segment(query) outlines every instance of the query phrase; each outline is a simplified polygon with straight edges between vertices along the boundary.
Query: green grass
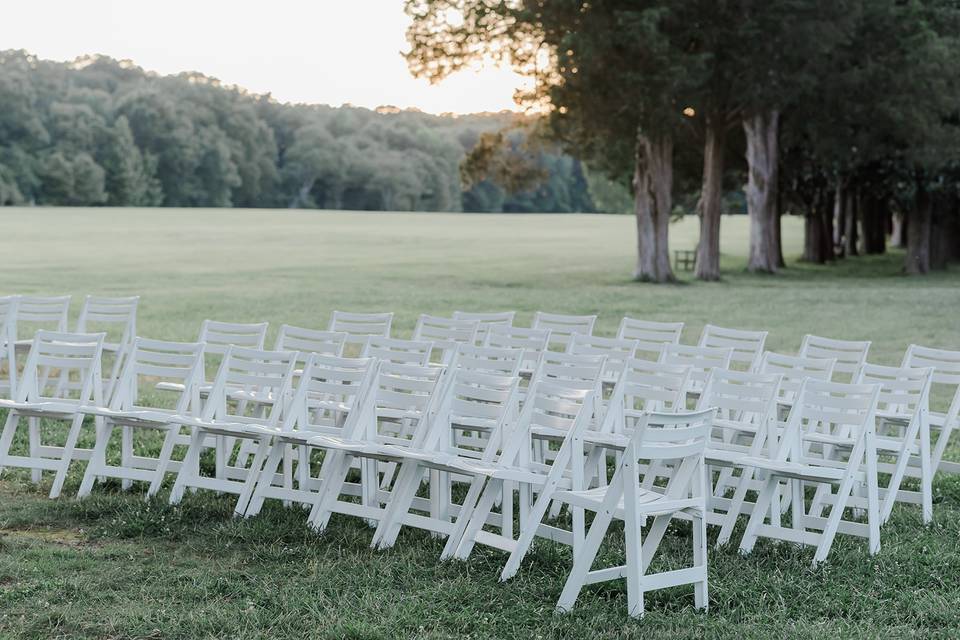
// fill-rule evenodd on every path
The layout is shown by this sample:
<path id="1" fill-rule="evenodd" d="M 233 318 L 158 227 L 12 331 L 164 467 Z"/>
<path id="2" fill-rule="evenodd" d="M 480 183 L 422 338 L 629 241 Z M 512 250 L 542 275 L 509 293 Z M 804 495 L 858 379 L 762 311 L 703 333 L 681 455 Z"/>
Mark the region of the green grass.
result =
<path id="1" fill-rule="evenodd" d="M 372 531 L 349 518 L 336 518 L 321 538 L 305 529 L 305 513 L 270 504 L 259 517 L 242 522 L 231 518 L 232 500 L 199 493 L 187 496 L 182 507 L 143 501 L 141 488 L 124 495 L 113 482 L 97 487 L 89 500 L 46 500 L 49 477 L 37 488 L 22 471 L 7 471 L 0 482 L 0 638 L 167 638 L 646 637 L 955 637 L 960 618 L 960 478 L 939 475 L 934 484 L 936 525 L 924 529 L 917 510 L 899 506 L 882 532 L 882 553 L 871 559 L 863 541 L 840 537 L 825 567 L 810 569 L 812 550 L 762 542 L 748 559 L 731 549 L 710 552 L 710 613 L 693 612 L 690 588 L 651 593 L 642 623 L 626 618 L 624 584 L 610 583 L 587 588 L 573 614 L 561 617 L 551 612 L 571 562 L 569 549 L 539 542 L 514 580 L 502 585 L 496 579 L 505 555 L 480 549 L 468 563 L 437 563 L 441 542 L 419 532 L 405 532 L 394 550 L 380 553 L 366 548 Z M 873 341 L 871 361 L 895 364 L 910 342 L 960 349 L 960 279 L 954 271 L 917 279 L 901 276 L 902 254 L 850 259 L 830 268 L 797 264 L 802 228 L 796 218 L 784 221 L 789 268 L 776 278 L 744 274 L 747 226 L 744 218 L 724 218 L 724 282 L 654 286 L 631 282 L 635 238 L 632 218 L 615 216 L 522 216 L 244 211 L 10 209 L 0 213 L 0 293 L 75 294 L 97 294 L 141 294 L 140 334 L 154 338 L 191 339 L 205 317 L 323 327 L 331 310 L 395 310 L 397 333 L 409 333 L 419 312 L 448 314 L 455 309 L 518 309 L 518 323 L 528 322 L 534 310 L 600 314 L 598 333 L 611 334 L 622 316 L 687 321 L 685 340 L 693 341 L 704 323 L 770 330 L 769 349 L 794 351 L 805 332 Z M 686 219 L 671 228 L 673 247 L 694 248 L 697 220 Z M 678 525 L 667 534 L 667 562 L 690 543 L 689 529 Z M 71 474 L 64 495 L 76 493 L 80 465 Z"/>

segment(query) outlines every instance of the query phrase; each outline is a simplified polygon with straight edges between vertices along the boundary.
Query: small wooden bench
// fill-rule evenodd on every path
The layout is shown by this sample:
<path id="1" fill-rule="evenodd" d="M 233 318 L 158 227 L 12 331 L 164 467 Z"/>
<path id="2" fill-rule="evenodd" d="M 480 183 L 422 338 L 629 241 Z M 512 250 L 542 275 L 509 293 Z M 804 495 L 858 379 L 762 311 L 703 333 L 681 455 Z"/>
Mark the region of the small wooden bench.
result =
<path id="1" fill-rule="evenodd" d="M 674 268 L 678 270 L 691 271 L 695 268 L 696 260 L 696 250 L 674 250 Z"/>

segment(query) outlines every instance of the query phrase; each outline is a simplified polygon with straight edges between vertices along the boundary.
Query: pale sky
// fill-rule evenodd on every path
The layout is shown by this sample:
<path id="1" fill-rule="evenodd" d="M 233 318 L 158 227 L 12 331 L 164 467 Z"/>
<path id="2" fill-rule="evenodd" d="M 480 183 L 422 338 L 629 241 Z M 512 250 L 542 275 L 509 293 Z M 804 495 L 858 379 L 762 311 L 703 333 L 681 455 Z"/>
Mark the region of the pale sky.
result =
<path id="1" fill-rule="evenodd" d="M 26 49 L 42 58 L 63 61 L 94 52 L 133 61 L 145 69 L 165 74 L 195 70 L 258 93 L 270 92 L 280 101 L 333 104 L 350 103 L 371 108 L 388 103 L 402 108 L 415 107 L 431 113 L 493 111 L 516 108 L 511 96 L 522 80 L 510 71 L 487 66 L 478 72 L 464 71 L 435 86 L 411 76 L 400 53 L 408 48 L 404 35 L 408 19 L 399 0 L 4 0 L 0 20 L 0 49 Z"/>

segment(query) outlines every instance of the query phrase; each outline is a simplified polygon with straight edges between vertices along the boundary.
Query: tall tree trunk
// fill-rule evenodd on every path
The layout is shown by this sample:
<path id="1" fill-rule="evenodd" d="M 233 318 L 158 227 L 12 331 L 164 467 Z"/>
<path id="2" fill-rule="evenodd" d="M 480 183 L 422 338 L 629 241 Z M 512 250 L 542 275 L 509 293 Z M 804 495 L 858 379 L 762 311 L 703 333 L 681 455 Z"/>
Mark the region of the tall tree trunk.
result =
<path id="1" fill-rule="evenodd" d="M 745 190 L 750 227 L 750 242 L 748 270 L 754 272 L 776 273 L 778 260 L 775 235 L 776 195 L 778 164 L 778 132 L 779 112 L 775 110 L 745 118 L 742 122 L 746 137 L 746 156 L 748 164 L 748 182 Z"/>
<path id="2" fill-rule="evenodd" d="M 904 248 L 906 244 L 905 223 L 906 219 L 902 211 L 898 211 L 892 214 L 892 228 L 890 242 L 891 246 L 897 248 Z"/>
<path id="3" fill-rule="evenodd" d="M 952 215 L 952 198 L 948 195 L 941 192 L 931 197 L 932 206 L 931 214 L 930 253 L 930 270 L 941 270 L 946 269 L 951 257 L 951 250 L 950 243 L 952 239 L 951 229 Z"/>
<path id="4" fill-rule="evenodd" d="M 835 198 L 833 192 L 821 189 L 816 194 L 805 215 L 805 228 L 803 261 L 815 264 L 823 264 L 832 259 L 832 225 L 831 218 L 833 211 Z"/>
<path id="5" fill-rule="evenodd" d="M 845 189 L 846 195 L 846 201 L 844 223 L 844 254 L 847 256 L 858 256 L 857 240 L 857 219 L 858 201 L 856 189 L 852 188 Z"/>
<path id="6" fill-rule="evenodd" d="M 861 216 L 863 235 L 863 245 L 864 253 L 869 255 L 881 254 L 885 252 L 885 219 L 886 213 L 883 209 L 886 205 L 885 201 L 876 197 L 870 190 L 864 190 L 861 196 Z"/>
<path id="7" fill-rule="evenodd" d="M 835 195 L 832 242 L 834 248 L 839 248 L 839 257 L 845 257 L 843 241 L 844 224 L 846 212 L 846 191 L 842 180 L 838 180 Z M 836 255 L 836 250 L 833 254 Z"/>
<path id="8" fill-rule="evenodd" d="M 834 225 L 835 203 L 837 202 L 836 191 L 828 191 L 828 197 L 823 204 L 823 212 L 821 216 L 821 220 L 823 227 L 823 249 L 825 260 L 829 262 L 834 262 L 836 257 L 835 253 L 834 234 L 835 236 Z"/>
<path id="9" fill-rule="evenodd" d="M 907 227 L 907 249 L 905 269 L 908 274 L 926 274 L 930 268 L 930 240 L 932 209 L 931 197 L 927 190 L 922 172 L 918 171 L 916 177 L 916 193 L 915 207 Z"/>
<path id="10" fill-rule="evenodd" d="M 724 153 L 726 133 L 724 118 L 716 116 L 707 116 L 706 125 L 701 195 L 697 207 L 700 218 L 700 237 L 697 248 L 695 278 L 707 281 L 715 281 L 720 279 L 720 235 L 723 173 L 724 169 Z"/>
<path id="11" fill-rule="evenodd" d="M 642 134 L 638 134 L 635 157 L 634 189 L 636 218 L 638 235 L 638 258 L 634 277 L 642 281 L 665 282 L 674 280 L 669 259 L 668 232 L 672 202 L 672 166 L 673 144 L 672 138 L 665 136 L 654 139 Z"/>

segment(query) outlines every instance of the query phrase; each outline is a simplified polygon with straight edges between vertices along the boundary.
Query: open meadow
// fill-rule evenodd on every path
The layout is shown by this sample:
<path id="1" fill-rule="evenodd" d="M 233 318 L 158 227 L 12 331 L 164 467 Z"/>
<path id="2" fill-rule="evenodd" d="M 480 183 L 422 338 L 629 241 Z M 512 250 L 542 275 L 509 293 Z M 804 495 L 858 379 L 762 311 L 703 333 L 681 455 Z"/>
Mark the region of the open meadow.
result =
<path id="1" fill-rule="evenodd" d="M 496 582 L 505 554 L 480 548 L 469 563 L 437 563 L 443 543 L 420 531 L 405 530 L 393 551 L 369 550 L 370 530 L 355 520 L 336 516 L 322 537 L 307 530 L 303 511 L 270 504 L 255 519 L 234 520 L 231 500 L 197 492 L 176 508 L 166 505 L 166 492 L 146 503 L 140 487 L 125 495 L 116 482 L 98 486 L 89 500 L 74 500 L 81 473 L 77 464 L 60 500 L 48 501 L 49 476 L 36 488 L 25 471 L 6 471 L 0 478 L 0 638 L 521 638 L 720 637 L 955 637 L 960 626 L 960 477 L 939 474 L 934 483 L 934 525 L 922 528 L 919 510 L 898 505 L 882 533 L 882 551 L 871 559 L 865 541 L 840 535 L 826 565 L 811 570 L 812 550 L 761 541 L 751 557 L 739 558 L 735 545 L 710 552 L 710 612 L 695 613 L 689 587 L 648 593 L 646 619 L 628 619 L 622 581 L 586 588 L 572 614 L 558 617 L 552 610 L 571 563 L 569 548 L 539 541 L 512 582 Z M 203 319 L 271 322 L 270 343 L 281 323 L 324 329 L 332 310 L 396 312 L 395 334 L 408 337 L 420 312 L 448 316 L 453 310 L 518 310 L 517 325 L 528 324 L 535 310 L 599 315 L 596 334 L 612 336 L 622 316 L 686 323 L 684 342 L 694 342 L 705 323 L 770 331 L 767 349 L 795 353 L 804 333 L 873 342 L 870 361 L 896 365 L 909 343 L 960 350 L 960 273 L 956 269 L 923 277 L 902 276 L 903 253 L 847 259 L 829 267 L 798 264 L 803 219 L 784 219 L 786 269 L 778 276 L 746 275 L 747 216 L 723 217 L 723 282 L 707 285 L 680 271 L 680 285 L 648 285 L 631 281 L 636 239 L 633 216 L 380 213 L 245 210 L 0 209 L 0 294 L 73 294 L 75 315 L 85 294 L 141 295 L 137 332 L 149 338 L 193 340 Z M 693 249 L 698 235 L 697 219 L 689 217 L 671 226 L 671 247 Z M 690 527 L 672 525 L 664 550 L 689 545 Z"/>

